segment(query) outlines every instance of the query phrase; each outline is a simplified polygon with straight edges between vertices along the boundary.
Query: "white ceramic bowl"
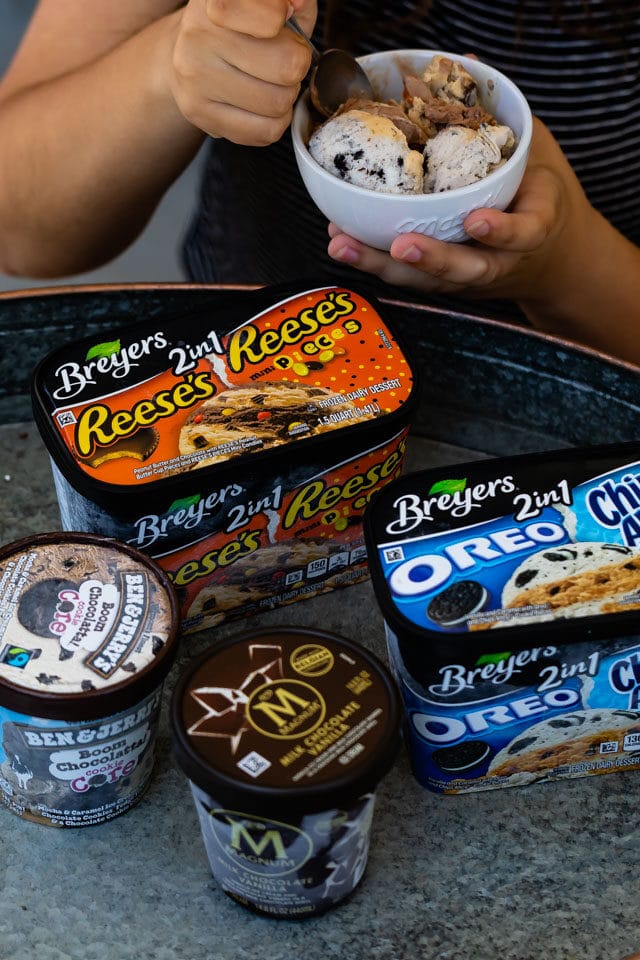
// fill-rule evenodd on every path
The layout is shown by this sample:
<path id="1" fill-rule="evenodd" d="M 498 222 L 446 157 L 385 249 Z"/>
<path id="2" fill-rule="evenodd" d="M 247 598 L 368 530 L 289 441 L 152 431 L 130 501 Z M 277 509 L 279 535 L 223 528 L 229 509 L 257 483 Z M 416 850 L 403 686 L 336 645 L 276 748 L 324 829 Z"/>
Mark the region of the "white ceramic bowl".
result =
<path id="1" fill-rule="evenodd" d="M 506 209 L 516 194 L 525 169 L 532 135 L 532 115 L 526 100 L 517 87 L 502 73 L 479 61 L 447 52 L 428 50 L 381 51 L 359 58 L 379 99 L 401 99 L 404 74 L 420 75 L 435 55 L 442 54 L 461 63 L 478 83 L 481 104 L 501 122 L 511 127 L 518 141 L 516 149 L 507 162 L 482 180 L 468 186 L 436 194 L 386 194 L 368 190 L 348 183 L 324 170 L 310 155 L 307 145 L 311 124 L 307 94 L 300 98 L 295 109 L 291 128 L 294 150 L 299 170 L 310 196 L 324 215 L 346 233 L 371 246 L 387 251 L 396 235 L 413 231 L 455 243 L 469 239 L 463 227 L 465 217 L 475 209 L 487 207 Z"/>

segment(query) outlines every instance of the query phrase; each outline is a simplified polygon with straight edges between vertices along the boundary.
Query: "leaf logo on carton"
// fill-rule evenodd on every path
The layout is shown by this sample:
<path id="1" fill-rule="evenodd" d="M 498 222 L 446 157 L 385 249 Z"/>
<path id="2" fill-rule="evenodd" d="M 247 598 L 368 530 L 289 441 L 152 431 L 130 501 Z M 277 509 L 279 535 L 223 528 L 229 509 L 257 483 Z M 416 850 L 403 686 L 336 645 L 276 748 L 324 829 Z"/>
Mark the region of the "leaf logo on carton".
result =
<path id="1" fill-rule="evenodd" d="M 467 481 L 466 479 L 450 479 L 438 481 L 432 485 L 429 491 L 429 494 L 446 493 L 451 494 L 464 491 L 466 489 Z"/>
<path id="2" fill-rule="evenodd" d="M 111 356 L 121 350 L 121 343 L 119 339 L 116 340 L 97 344 L 88 350 L 85 359 L 88 361 L 92 359 Z"/>

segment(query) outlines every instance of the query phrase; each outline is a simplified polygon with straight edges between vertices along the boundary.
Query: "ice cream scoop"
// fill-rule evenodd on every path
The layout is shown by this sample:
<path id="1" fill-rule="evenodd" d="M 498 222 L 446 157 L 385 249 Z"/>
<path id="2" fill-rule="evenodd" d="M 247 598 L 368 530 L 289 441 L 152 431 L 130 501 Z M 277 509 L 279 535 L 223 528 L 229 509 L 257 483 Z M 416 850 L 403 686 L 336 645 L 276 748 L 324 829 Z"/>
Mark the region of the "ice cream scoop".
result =
<path id="1" fill-rule="evenodd" d="M 287 25 L 307 42 L 312 54 L 312 70 L 309 80 L 310 98 L 315 108 L 325 117 L 331 117 L 339 107 L 350 98 L 356 97 L 373 98 L 374 94 L 371 84 L 364 70 L 353 56 L 344 50 L 333 48 L 320 52 L 301 28 L 293 15 L 287 21 Z"/>

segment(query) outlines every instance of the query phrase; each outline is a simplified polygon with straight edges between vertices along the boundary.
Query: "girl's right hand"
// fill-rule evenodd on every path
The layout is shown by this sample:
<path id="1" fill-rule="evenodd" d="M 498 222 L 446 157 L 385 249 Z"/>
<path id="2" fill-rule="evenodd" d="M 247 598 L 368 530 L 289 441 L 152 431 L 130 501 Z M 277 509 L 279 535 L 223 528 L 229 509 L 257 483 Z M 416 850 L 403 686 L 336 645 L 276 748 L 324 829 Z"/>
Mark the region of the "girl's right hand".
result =
<path id="1" fill-rule="evenodd" d="M 170 89 L 176 104 L 185 119 L 208 135 L 247 145 L 263 146 L 279 140 L 291 121 L 292 109 L 310 64 L 310 51 L 302 38 L 285 26 L 286 19 L 294 10 L 302 27 L 311 33 L 317 12 L 315 0 L 236 0 L 232 3 L 221 0 L 190 0 L 172 18 Z"/>

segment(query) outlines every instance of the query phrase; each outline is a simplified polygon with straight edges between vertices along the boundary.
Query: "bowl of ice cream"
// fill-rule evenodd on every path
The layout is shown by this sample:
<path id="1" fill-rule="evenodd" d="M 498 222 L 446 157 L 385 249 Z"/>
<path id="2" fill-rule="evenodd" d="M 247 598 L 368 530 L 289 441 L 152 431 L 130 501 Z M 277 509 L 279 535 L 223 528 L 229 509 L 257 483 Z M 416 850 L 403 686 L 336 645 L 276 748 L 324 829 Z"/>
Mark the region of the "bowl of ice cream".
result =
<path id="1" fill-rule="evenodd" d="M 505 210 L 514 198 L 524 174 L 532 136 L 532 114 L 524 95 L 510 79 L 489 65 L 465 56 L 430 50 L 382 51 L 358 58 L 374 86 L 376 101 L 350 101 L 326 121 L 313 111 L 307 93 L 297 102 L 292 123 L 292 140 L 298 167 L 307 191 L 321 212 L 345 232 L 368 245 L 385 250 L 400 233 L 415 232 L 456 243 L 469 239 L 462 224 L 469 213 L 484 206 Z"/>

